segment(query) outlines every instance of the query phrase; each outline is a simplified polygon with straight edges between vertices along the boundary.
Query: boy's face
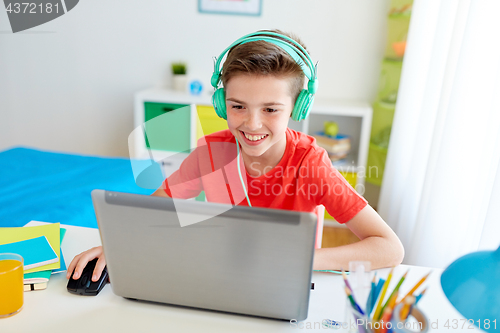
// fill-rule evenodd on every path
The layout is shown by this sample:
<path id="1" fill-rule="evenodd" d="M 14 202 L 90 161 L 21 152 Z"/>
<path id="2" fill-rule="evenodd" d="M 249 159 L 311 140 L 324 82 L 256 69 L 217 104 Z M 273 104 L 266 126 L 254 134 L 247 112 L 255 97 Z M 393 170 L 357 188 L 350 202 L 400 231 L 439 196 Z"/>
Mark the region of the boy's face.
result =
<path id="1" fill-rule="evenodd" d="M 241 144 L 243 153 L 251 157 L 263 157 L 267 161 L 276 159 L 280 160 L 286 147 L 286 130 L 293 106 L 290 90 L 289 79 L 270 76 L 263 76 L 243 74 L 233 77 L 225 84 L 227 115 L 228 128 Z"/>

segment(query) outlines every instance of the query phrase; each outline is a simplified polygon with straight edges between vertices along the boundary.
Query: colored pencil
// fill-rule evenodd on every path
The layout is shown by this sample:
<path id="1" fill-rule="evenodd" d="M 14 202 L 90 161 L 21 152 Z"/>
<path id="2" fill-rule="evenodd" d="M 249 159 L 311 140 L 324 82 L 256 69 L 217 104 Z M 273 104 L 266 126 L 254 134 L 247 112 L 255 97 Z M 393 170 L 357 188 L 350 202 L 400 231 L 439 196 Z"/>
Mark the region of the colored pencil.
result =
<path id="1" fill-rule="evenodd" d="M 345 287 L 345 291 L 351 303 L 352 307 L 362 315 L 364 315 L 365 314 L 361 308 L 356 302 L 354 299 L 350 289 L 347 287 Z"/>
<path id="2" fill-rule="evenodd" d="M 397 302 L 398 294 L 399 296 L 399 291 L 396 291 L 396 292 L 392 294 L 390 299 L 389 302 L 388 306 L 386 308 L 392 309 L 391 310 L 391 311 L 393 310 Z"/>
<path id="3" fill-rule="evenodd" d="M 400 312 L 400 321 L 406 320 L 408 317 L 410 313 L 410 310 L 416 299 L 413 295 L 411 295 L 404 298 L 404 304 Z"/>
<path id="4" fill-rule="evenodd" d="M 416 296 L 416 300 L 415 303 L 416 305 L 425 293 L 427 289 L 427 288 L 423 290 L 420 294 Z"/>
<path id="5" fill-rule="evenodd" d="M 372 311 L 375 307 L 375 304 L 380 293 L 386 280 L 381 278 L 377 283 L 374 296 L 372 300 L 372 304 L 371 307 Z"/>
<path id="6" fill-rule="evenodd" d="M 386 333 L 387 331 L 387 324 L 390 320 L 392 316 L 392 310 L 388 308 L 386 308 L 383 313 L 380 324 L 380 329 L 376 332 L 379 333 Z"/>
<path id="7" fill-rule="evenodd" d="M 372 308 L 372 300 L 374 296 L 376 287 L 375 280 L 376 282 L 376 271 L 375 273 L 372 280 L 371 285 L 369 296 L 368 296 L 366 304 L 366 312 L 368 316 L 370 315 Z"/>
<path id="8" fill-rule="evenodd" d="M 361 309 L 361 308 L 358 304 L 355 299 L 353 290 L 348 281 L 347 276 L 343 268 L 342 270 L 342 274 L 346 287 L 350 290 L 350 294 L 354 302 L 358 308 L 360 313 L 364 314 L 364 313 Z"/>
<path id="9" fill-rule="evenodd" d="M 425 275 L 410 291 L 398 302 L 400 303 L 404 301 L 404 299 L 405 299 L 411 295 L 417 290 L 420 285 L 422 285 L 431 273 L 432 271 Z"/>
<path id="10" fill-rule="evenodd" d="M 342 270 L 342 275 L 346 286 L 349 288 L 352 293 L 353 291 L 353 290 L 350 285 L 347 279 L 347 276 L 343 268 Z"/>
<path id="11" fill-rule="evenodd" d="M 382 308 L 382 304 L 386 293 L 391 280 L 394 269 L 393 267 L 389 273 L 387 280 L 386 280 L 382 289 L 378 304 L 374 314 L 373 319 L 376 321 L 380 320 L 380 318 L 382 314 L 381 310 Z"/>
<path id="12" fill-rule="evenodd" d="M 391 321 L 393 311 L 395 306 L 399 291 L 395 291 L 397 292 L 391 294 L 390 298 L 388 301 L 388 306 L 384 309 L 383 314 L 381 320 L 381 328 L 378 333 L 386 333 L 387 331 L 387 323 Z"/>
<path id="13" fill-rule="evenodd" d="M 393 297 L 398 291 L 400 287 L 404 281 L 409 271 L 409 269 L 402 277 L 399 281 L 395 288 L 394 288 L 392 292 L 388 298 L 386 302 L 383 306 L 381 310 L 382 314 L 383 313 L 386 307 L 393 298 Z"/>

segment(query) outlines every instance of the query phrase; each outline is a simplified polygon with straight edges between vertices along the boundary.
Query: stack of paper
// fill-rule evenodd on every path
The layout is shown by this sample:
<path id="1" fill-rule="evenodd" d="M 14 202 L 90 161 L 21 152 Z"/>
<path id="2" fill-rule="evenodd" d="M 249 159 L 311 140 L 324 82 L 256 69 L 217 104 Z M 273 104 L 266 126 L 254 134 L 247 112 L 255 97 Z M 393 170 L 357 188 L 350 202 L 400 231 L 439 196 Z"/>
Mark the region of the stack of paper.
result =
<path id="1" fill-rule="evenodd" d="M 60 227 L 60 223 L 48 223 L 32 221 L 23 227 L 17 228 L 0 228 L 0 253 L 16 253 L 21 255 L 24 260 L 24 277 L 25 291 L 45 289 L 52 273 L 63 272 L 66 268 L 60 247 L 63 238 L 66 230 Z"/>

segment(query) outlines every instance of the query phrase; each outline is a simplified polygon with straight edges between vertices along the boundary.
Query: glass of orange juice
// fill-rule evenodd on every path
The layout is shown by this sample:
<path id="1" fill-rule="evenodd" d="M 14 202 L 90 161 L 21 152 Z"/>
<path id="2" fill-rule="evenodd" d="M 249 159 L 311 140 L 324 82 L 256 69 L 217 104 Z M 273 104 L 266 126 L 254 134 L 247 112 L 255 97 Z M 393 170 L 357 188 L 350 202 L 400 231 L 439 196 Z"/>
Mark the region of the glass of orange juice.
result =
<path id="1" fill-rule="evenodd" d="M 6 253 L 2 254 L 0 252 L 0 318 L 3 318 L 11 316 L 17 313 L 22 309 L 23 303 L 23 258 L 17 254 Z"/>

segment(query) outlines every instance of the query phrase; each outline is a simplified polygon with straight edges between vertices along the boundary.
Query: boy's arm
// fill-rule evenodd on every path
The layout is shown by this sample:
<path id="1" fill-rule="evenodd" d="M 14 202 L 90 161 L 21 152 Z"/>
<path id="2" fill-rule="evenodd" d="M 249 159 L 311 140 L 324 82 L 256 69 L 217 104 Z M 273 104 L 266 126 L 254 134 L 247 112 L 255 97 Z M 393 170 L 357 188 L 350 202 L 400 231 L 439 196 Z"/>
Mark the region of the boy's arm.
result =
<path id="1" fill-rule="evenodd" d="M 404 255 L 404 249 L 398 237 L 371 206 L 367 205 L 349 221 L 345 224 L 361 241 L 352 244 L 331 248 L 323 248 L 315 250 L 313 269 L 329 269 L 338 270 L 343 269 L 347 270 L 349 266 L 349 261 L 370 261 L 372 269 L 395 266 L 402 262 Z"/>
<path id="2" fill-rule="evenodd" d="M 201 192 L 202 188 L 201 174 L 199 168 L 199 161 L 200 149 L 202 153 L 207 150 L 205 145 L 201 147 L 198 147 L 185 158 L 178 169 L 173 172 L 170 176 L 165 179 L 157 190 L 150 195 L 153 196 L 166 197 L 168 198 L 173 197 L 181 199 L 186 199 L 196 197 Z"/>

